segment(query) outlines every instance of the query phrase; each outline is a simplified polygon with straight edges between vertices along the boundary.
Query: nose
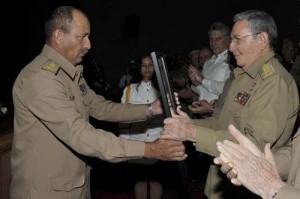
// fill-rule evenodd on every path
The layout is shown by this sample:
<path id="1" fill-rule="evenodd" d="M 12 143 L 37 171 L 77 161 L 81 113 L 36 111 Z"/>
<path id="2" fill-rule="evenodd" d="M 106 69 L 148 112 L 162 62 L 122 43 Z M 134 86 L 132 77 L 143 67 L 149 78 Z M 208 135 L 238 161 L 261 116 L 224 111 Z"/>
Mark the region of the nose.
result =
<path id="1" fill-rule="evenodd" d="M 229 51 L 233 52 L 236 47 L 235 43 L 234 42 L 230 42 L 229 45 Z"/>
<path id="2" fill-rule="evenodd" d="M 87 50 L 91 49 L 91 43 L 89 38 L 87 37 L 86 36 L 84 44 L 84 48 L 89 49 Z"/>

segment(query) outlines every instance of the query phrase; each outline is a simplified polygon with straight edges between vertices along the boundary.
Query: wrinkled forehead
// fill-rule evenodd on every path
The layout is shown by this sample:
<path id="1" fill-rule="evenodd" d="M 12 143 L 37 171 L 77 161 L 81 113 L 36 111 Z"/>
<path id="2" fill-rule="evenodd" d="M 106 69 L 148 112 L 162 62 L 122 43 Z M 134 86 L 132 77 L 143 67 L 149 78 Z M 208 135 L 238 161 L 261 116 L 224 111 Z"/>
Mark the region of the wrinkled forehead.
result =
<path id="1" fill-rule="evenodd" d="M 81 12 L 77 10 L 73 10 L 73 22 L 72 22 L 77 31 L 86 32 L 84 33 L 89 33 L 90 31 L 90 23 L 87 17 Z"/>

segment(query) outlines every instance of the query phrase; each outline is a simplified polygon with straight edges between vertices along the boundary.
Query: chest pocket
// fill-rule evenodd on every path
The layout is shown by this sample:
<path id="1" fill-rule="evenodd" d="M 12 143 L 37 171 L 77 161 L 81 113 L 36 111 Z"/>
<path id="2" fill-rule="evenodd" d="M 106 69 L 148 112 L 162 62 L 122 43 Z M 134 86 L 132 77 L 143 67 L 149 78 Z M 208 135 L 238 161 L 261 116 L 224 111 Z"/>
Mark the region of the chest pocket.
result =
<path id="1" fill-rule="evenodd" d="M 82 112 L 80 110 L 80 109 L 78 96 L 76 96 L 72 89 L 70 88 L 72 87 L 68 87 L 67 90 L 67 97 L 69 101 L 73 103 L 75 108 L 78 113 Z"/>
<path id="2" fill-rule="evenodd" d="M 72 86 L 69 86 L 67 89 L 67 96 L 69 101 L 73 103 L 74 107 L 79 114 L 83 117 L 87 119 L 88 118 L 87 114 L 88 110 L 88 101 L 87 97 L 81 95 L 80 89 L 76 88 L 75 84 L 72 88 Z"/>
<path id="3" fill-rule="evenodd" d="M 72 189 L 78 188 L 83 186 L 85 182 L 85 175 L 81 175 L 77 174 L 79 175 L 69 176 L 60 176 L 52 179 L 52 186 L 55 191 L 69 191 L 67 192 L 74 190 Z"/>
<path id="4" fill-rule="evenodd" d="M 255 94 L 256 90 L 260 87 L 259 79 L 257 76 L 257 78 L 253 80 L 248 78 L 248 80 L 246 81 L 241 81 L 236 83 L 239 84 L 239 85 L 235 86 L 239 88 L 232 90 L 236 93 L 231 93 L 232 99 L 230 99 L 230 103 L 232 103 L 229 108 L 231 113 L 234 118 L 248 118 L 250 109 L 253 109 L 252 104 L 251 102 L 253 97 Z M 244 85 L 241 87 L 239 86 L 242 84 Z"/>

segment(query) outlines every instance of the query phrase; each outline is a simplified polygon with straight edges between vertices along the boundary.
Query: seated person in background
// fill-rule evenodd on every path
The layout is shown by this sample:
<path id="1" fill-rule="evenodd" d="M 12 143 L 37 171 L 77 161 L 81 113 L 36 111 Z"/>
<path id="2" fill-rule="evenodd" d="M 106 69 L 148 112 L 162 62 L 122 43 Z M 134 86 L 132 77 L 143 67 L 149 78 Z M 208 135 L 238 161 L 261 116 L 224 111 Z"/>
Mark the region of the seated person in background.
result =
<path id="1" fill-rule="evenodd" d="M 191 103 L 193 104 L 188 105 L 188 108 L 192 113 L 202 115 L 207 115 L 212 116 L 217 118 L 218 117 L 220 112 L 221 112 L 222 107 L 225 102 L 226 96 L 229 89 L 232 81 L 233 79 L 233 73 L 226 81 L 224 87 L 223 92 L 220 94 L 218 99 L 213 101 L 209 102 L 206 100 L 202 100 L 198 101 L 196 100 Z"/>
<path id="2" fill-rule="evenodd" d="M 137 83 L 132 83 L 125 88 L 121 100 L 122 103 L 137 104 L 151 104 L 161 95 L 157 89 L 156 77 L 153 77 L 154 73 L 154 67 L 152 59 L 150 54 L 144 54 L 138 67 L 139 69 L 139 77 Z M 147 198 L 148 192 L 148 182 L 149 184 L 150 199 L 160 199 L 162 196 L 162 190 L 161 177 L 163 173 L 158 160 L 154 159 L 143 159 L 141 160 L 129 161 L 131 164 L 128 165 L 135 175 L 135 199 L 143 199 Z M 131 123 L 128 129 L 123 129 L 123 131 L 120 131 L 120 136 L 127 139 L 143 141 L 148 142 L 152 142 L 158 139 L 163 128 L 163 117 L 153 117 L 152 119 L 144 122 Z"/>
<path id="3" fill-rule="evenodd" d="M 205 100 L 211 102 L 216 99 L 218 99 L 218 96 L 222 93 L 225 82 L 229 77 L 230 73 L 229 65 L 227 61 L 228 57 L 228 47 L 230 40 L 230 29 L 224 24 L 220 22 L 216 22 L 211 25 L 208 32 L 210 48 L 211 48 L 214 54 L 211 59 L 206 62 L 203 67 L 202 74 L 194 66 L 190 65 L 189 68 L 189 77 L 192 83 L 191 89 L 199 96 L 199 100 Z"/>
<path id="4" fill-rule="evenodd" d="M 174 73 L 172 77 L 173 86 L 173 90 L 178 93 L 179 100 L 183 110 L 189 114 L 191 116 L 192 116 L 192 112 L 189 111 L 188 106 L 190 104 L 195 100 L 197 100 L 198 96 L 198 95 L 193 92 L 190 86 L 190 84 L 188 76 L 183 73 Z"/>
<path id="5" fill-rule="evenodd" d="M 188 69 L 189 61 L 187 56 L 183 53 L 178 53 L 177 55 L 176 53 L 174 60 L 174 64 L 172 64 L 170 68 L 171 68 L 170 73 L 170 78 L 172 78 L 173 74 L 178 73 L 178 72 L 182 73 L 187 76 L 188 76 Z"/>
<path id="6" fill-rule="evenodd" d="M 238 143 L 226 140 L 221 142 L 217 142 L 217 147 L 221 154 L 214 159 L 215 164 L 221 165 L 221 170 L 230 180 L 235 186 L 243 185 L 252 192 L 260 196 L 264 199 L 300 199 L 300 166 L 299 162 L 300 148 L 300 128 L 298 131 L 291 139 L 289 143 L 282 147 L 272 154 L 269 143 L 264 146 L 264 153 L 252 142 L 237 129 L 233 125 L 229 125 L 229 133 L 235 138 Z"/>
<path id="7" fill-rule="evenodd" d="M 180 104 L 182 105 L 182 109 L 188 112 L 187 105 L 191 103 L 193 100 L 193 98 L 197 98 L 197 96 L 191 89 L 188 74 L 188 67 L 189 61 L 186 56 L 182 53 L 180 53 L 175 56 L 175 68 L 172 68 L 174 69 L 170 71 L 170 77 L 172 84 L 173 90 L 178 93 L 179 101 L 180 99 Z"/>
<path id="8" fill-rule="evenodd" d="M 219 117 L 218 116 L 221 111 L 222 107 L 225 102 L 224 100 L 225 100 L 227 93 L 230 87 L 232 81 L 234 77 L 233 71 L 236 66 L 236 62 L 231 52 L 229 52 L 227 63 L 228 61 L 230 70 L 231 71 L 230 76 L 226 81 L 224 86 L 223 91 L 219 96 L 218 99 L 214 100 L 210 102 L 203 100 L 197 101 L 199 100 L 194 101 L 193 103 L 188 106 L 188 108 L 192 113 L 197 114 L 204 115 L 206 114 L 211 115 L 215 117 Z"/>
<path id="9" fill-rule="evenodd" d="M 197 49 L 190 51 L 190 53 L 188 55 L 189 60 L 189 64 L 194 66 L 196 69 L 201 70 L 199 59 L 200 51 L 199 49 Z"/>
<path id="10" fill-rule="evenodd" d="M 290 72 L 291 69 L 295 61 L 296 56 L 299 49 L 299 46 L 297 41 L 291 38 L 287 37 L 284 37 L 282 41 L 281 51 L 282 61 L 281 61 L 284 67 Z"/>
<path id="11" fill-rule="evenodd" d="M 178 86 L 179 85 L 180 85 L 180 89 L 178 89 L 178 96 L 182 99 L 186 99 L 187 103 L 189 104 L 194 101 L 198 99 L 198 96 L 191 88 L 190 82 L 188 77 L 183 74 L 177 74 L 175 78 L 173 75 L 174 82 L 176 82 Z M 197 69 L 200 74 L 204 63 L 211 58 L 212 54 L 211 50 L 208 47 L 204 47 L 200 49 L 192 50 L 189 54 L 189 64 L 193 66 Z"/>
<path id="12" fill-rule="evenodd" d="M 199 70 L 202 74 L 203 67 L 206 62 L 210 59 L 211 59 L 211 58 L 213 54 L 210 48 L 206 47 L 202 47 L 200 50 L 199 55 L 199 63 L 200 67 Z"/>

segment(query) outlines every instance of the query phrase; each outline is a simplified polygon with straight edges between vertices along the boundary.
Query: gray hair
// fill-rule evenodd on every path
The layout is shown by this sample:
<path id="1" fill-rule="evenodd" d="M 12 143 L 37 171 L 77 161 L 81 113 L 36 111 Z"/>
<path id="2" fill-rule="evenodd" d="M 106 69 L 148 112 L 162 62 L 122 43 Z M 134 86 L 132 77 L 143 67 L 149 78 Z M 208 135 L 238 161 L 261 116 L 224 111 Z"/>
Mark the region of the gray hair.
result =
<path id="1" fill-rule="evenodd" d="M 275 22 L 273 18 L 267 13 L 263 11 L 257 10 L 249 10 L 236 14 L 233 19 L 233 22 L 236 22 L 240 20 L 247 20 L 249 25 L 248 25 L 251 32 L 253 34 L 264 32 L 268 34 L 270 43 L 269 41 L 270 46 L 274 46 L 276 43 L 278 33 L 277 32 L 277 27 Z"/>
<path id="2" fill-rule="evenodd" d="M 208 31 L 208 36 L 210 36 L 211 32 L 214 31 L 218 31 L 222 32 L 225 38 L 229 40 L 230 38 L 230 28 L 225 24 L 221 22 L 217 22 L 213 23 L 210 27 Z"/>
<path id="3" fill-rule="evenodd" d="M 191 60 L 192 55 L 197 54 L 201 53 L 200 52 L 200 49 L 196 49 L 191 51 L 190 52 L 188 55 L 188 56 Z"/>
<path id="4" fill-rule="evenodd" d="M 45 31 L 46 41 L 47 39 L 48 41 L 52 34 L 56 29 L 60 29 L 66 33 L 67 33 L 70 31 L 73 19 L 72 11 L 76 10 L 80 11 L 79 10 L 74 7 L 70 6 L 61 6 L 59 7 L 58 7 L 52 11 L 45 22 Z M 84 15 L 84 13 L 80 12 Z"/>

